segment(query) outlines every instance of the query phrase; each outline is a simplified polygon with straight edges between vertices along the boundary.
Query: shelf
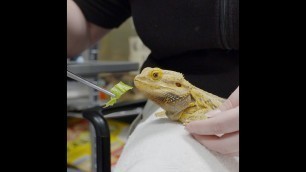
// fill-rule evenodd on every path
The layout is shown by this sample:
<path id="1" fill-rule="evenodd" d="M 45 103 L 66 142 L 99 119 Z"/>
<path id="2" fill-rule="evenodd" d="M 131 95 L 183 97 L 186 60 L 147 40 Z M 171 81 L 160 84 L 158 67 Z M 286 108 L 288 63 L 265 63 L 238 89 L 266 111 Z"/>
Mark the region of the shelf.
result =
<path id="1" fill-rule="evenodd" d="M 67 62 L 67 70 L 68 70 L 77 75 L 79 75 L 85 77 L 95 77 L 100 73 L 105 73 L 124 72 L 137 71 L 139 67 L 139 64 L 135 62 L 123 61 L 116 61 L 112 62 L 104 61 L 106 62 L 96 61 L 92 61 L 94 62 L 75 63 L 71 62 Z"/>
<path id="2" fill-rule="evenodd" d="M 100 102 L 93 102 L 89 100 L 91 99 L 87 98 L 78 98 L 76 99 L 67 99 L 67 110 L 70 111 L 81 111 L 88 108 L 95 106 L 102 105 L 98 103 Z"/>

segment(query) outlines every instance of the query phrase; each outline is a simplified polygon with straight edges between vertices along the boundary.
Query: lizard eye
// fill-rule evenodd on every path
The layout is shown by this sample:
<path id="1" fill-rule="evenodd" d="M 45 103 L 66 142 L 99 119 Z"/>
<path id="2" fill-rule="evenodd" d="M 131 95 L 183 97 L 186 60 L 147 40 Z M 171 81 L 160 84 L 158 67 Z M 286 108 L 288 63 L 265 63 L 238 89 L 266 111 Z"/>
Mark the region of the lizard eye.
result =
<path id="1" fill-rule="evenodd" d="M 153 70 L 150 72 L 150 77 L 154 80 L 160 80 L 162 77 L 162 70 L 157 68 Z"/>
<path id="2" fill-rule="evenodd" d="M 176 83 L 177 88 L 178 87 L 181 87 L 181 84 L 180 83 Z"/>

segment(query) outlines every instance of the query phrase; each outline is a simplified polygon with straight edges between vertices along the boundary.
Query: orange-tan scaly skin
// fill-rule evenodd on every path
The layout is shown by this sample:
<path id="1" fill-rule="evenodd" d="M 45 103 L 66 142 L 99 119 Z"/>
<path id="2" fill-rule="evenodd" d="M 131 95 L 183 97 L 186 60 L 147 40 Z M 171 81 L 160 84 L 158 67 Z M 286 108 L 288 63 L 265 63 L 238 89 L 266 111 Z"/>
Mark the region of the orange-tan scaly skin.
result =
<path id="1" fill-rule="evenodd" d="M 146 67 L 140 74 L 135 77 L 134 82 L 136 88 L 140 90 L 147 98 L 153 101 L 163 108 L 166 111 L 163 113 L 158 113 L 157 116 L 161 117 L 166 115 L 169 119 L 182 122 L 184 125 L 192 121 L 197 120 L 202 120 L 207 118 L 205 114 L 209 111 L 217 108 L 221 105 L 224 99 L 200 89 L 194 86 L 184 79 L 183 74 L 173 71 L 167 70 L 163 70 L 159 68 L 154 68 Z"/>

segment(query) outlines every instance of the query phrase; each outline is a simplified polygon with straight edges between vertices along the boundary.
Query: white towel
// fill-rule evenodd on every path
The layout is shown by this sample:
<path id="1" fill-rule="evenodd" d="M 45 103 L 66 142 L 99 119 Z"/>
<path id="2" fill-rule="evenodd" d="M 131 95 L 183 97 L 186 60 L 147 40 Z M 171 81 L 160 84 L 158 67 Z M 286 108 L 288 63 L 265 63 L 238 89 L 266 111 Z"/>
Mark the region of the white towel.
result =
<path id="1" fill-rule="evenodd" d="M 159 108 L 143 119 L 141 123 L 137 126 L 129 138 L 126 144 L 114 171 L 117 172 L 203 172 L 239 172 L 239 158 L 225 156 L 207 149 L 199 143 L 185 130 L 183 125 L 177 122 L 174 122 L 167 119 L 159 119 L 155 117 L 154 113 L 163 109 Z"/>

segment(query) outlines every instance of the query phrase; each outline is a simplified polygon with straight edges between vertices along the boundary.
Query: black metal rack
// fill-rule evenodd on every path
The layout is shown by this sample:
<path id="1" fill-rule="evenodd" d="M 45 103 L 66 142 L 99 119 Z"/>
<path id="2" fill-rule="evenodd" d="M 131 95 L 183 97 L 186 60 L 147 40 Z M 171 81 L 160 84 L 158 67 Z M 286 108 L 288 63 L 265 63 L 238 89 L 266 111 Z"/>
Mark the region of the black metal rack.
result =
<path id="1" fill-rule="evenodd" d="M 110 134 L 109 127 L 107 121 L 103 116 L 112 113 L 119 113 L 123 111 L 133 110 L 133 109 L 145 106 L 146 100 L 137 100 L 139 101 L 128 102 L 122 103 L 112 107 L 104 109 L 103 108 L 99 106 L 87 109 L 83 111 L 83 117 L 89 121 L 94 127 L 95 133 L 95 162 L 92 163 L 96 165 L 94 168 L 96 172 L 111 172 L 111 163 Z M 134 114 L 135 116 L 140 114 Z"/>

